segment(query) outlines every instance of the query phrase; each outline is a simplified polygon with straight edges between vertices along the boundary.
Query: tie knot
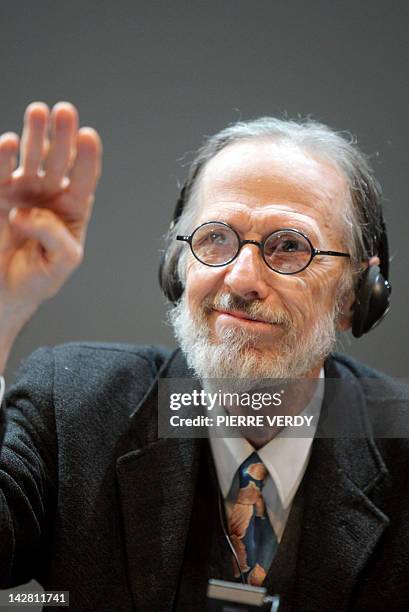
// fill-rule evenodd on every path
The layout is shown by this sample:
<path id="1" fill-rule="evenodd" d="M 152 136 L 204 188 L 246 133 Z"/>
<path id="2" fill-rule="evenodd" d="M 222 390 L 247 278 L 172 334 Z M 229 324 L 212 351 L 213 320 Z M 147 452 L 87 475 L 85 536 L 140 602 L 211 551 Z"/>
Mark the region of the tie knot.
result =
<path id="1" fill-rule="evenodd" d="M 267 474 L 267 469 L 261 461 L 257 453 L 253 452 L 241 465 L 239 469 L 239 475 L 240 489 L 247 487 L 252 481 L 259 490 L 262 490 L 263 482 Z"/>

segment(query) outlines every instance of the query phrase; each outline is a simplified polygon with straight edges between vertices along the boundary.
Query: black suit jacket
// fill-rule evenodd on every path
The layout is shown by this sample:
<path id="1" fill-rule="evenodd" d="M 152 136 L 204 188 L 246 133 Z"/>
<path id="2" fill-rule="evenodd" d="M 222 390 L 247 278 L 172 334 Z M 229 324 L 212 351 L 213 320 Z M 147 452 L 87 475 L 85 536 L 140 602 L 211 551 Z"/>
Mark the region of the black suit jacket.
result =
<path id="1" fill-rule="evenodd" d="M 191 375 L 179 350 L 172 355 L 164 348 L 121 345 L 73 344 L 51 349 L 39 349 L 24 363 L 7 395 L 7 410 L 0 413 L 2 448 L 0 459 L 0 588 L 9 588 L 35 578 L 48 590 L 70 590 L 71 609 L 81 611 L 113 610 L 164 611 L 175 609 L 183 564 L 189 553 L 185 547 L 194 500 L 202 441 L 157 438 L 157 389 L 159 376 L 184 377 Z M 299 611 L 360 610 L 376 611 L 409 609 L 409 447 L 407 439 L 371 439 L 366 430 L 366 414 L 386 402 L 409 403 L 407 390 L 383 375 L 339 355 L 326 360 L 326 375 L 348 381 L 342 399 L 348 419 L 356 419 L 363 436 L 356 439 L 315 439 L 310 462 L 303 481 L 304 504 L 291 590 L 285 594 L 286 608 Z M 378 381 L 376 397 L 365 382 L 369 377 Z"/>

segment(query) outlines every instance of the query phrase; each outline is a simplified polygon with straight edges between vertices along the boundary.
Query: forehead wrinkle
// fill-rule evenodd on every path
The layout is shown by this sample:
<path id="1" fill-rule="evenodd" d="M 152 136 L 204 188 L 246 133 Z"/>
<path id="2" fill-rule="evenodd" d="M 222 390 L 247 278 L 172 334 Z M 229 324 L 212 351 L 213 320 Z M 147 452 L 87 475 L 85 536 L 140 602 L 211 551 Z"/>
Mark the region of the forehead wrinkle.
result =
<path id="1" fill-rule="evenodd" d="M 221 201 L 239 202 L 243 201 L 249 204 L 260 205 L 275 203 L 291 204 L 309 209 L 313 209 L 324 206 L 326 202 L 333 205 L 337 195 L 312 183 L 304 181 L 302 185 L 292 182 L 287 176 L 284 183 L 283 177 L 258 177 L 254 180 L 249 180 L 247 173 L 245 176 L 230 176 L 209 181 L 201 180 L 200 201 L 204 203 Z"/>
<path id="2" fill-rule="evenodd" d="M 224 192 L 234 193 L 238 199 L 253 194 L 261 201 L 271 200 L 273 195 L 279 199 L 287 199 L 309 206 L 328 201 L 332 204 L 340 192 L 345 193 L 346 180 L 341 171 L 330 162 L 291 143 L 280 143 L 269 141 L 254 140 L 237 142 L 224 148 L 205 166 L 201 179 L 201 185 L 205 196 L 211 197 L 212 193 L 207 193 L 208 188 L 222 196 Z"/>

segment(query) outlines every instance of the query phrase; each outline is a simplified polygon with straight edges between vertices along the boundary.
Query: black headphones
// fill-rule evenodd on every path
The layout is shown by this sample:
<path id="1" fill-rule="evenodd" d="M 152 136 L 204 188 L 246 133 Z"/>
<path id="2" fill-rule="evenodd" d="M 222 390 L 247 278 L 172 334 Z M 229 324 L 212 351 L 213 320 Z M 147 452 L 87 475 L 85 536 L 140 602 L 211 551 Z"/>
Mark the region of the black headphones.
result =
<path id="1" fill-rule="evenodd" d="M 359 279 L 355 293 L 355 301 L 353 306 L 352 333 L 354 337 L 358 338 L 375 327 L 381 322 L 388 312 L 390 308 L 390 299 L 392 287 L 388 280 L 389 274 L 389 248 L 386 227 L 381 208 L 379 211 L 379 223 L 381 230 L 377 243 L 377 255 L 380 260 L 380 265 L 374 265 L 368 266 Z"/>
<path id="2" fill-rule="evenodd" d="M 370 265 L 359 278 L 355 292 L 356 299 L 353 306 L 352 329 L 353 336 L 358 338 L 378 325 L 388 313 L 390 306 L 391 285 L 388 280 L 389 272 L 389 248 L 386 227 L 380 204 L 377 208 L 377 216 L 376 223 L 370 223 L 370 216 L 365 210 L 363 217 L 369 221 L 369 232 L 371 245 L 365 244 L 367 251 L 377 255 L 380 260 L 380 265 Z M 175 305 L 183 294 L 183 287 L 177 272 L 177 261 L 172 262 L 168 267 L 166 250 L 161 257 L 159 268 L 159 284 L 167 299 Z M 182 215 L 187 197 L 187 181 L 180 192 L 174 211 L 173 218 L 170 225 L 170 231 Z M 196 170 L 190 183 L 191 186 L 197 172 Z M 364 237 L 364 242 L 368 243 L 368 239 Z"/>

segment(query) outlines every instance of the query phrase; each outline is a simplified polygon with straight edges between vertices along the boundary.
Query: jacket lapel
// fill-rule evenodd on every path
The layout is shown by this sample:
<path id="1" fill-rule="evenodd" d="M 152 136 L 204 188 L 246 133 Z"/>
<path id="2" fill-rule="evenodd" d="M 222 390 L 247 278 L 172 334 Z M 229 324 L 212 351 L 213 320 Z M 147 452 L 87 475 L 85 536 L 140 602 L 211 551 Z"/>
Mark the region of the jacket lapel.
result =
<path id="1" fill-rule="evenodd" d="M 200 448 L 197 440 L 187 439 L 157 439 L 158 380 L 160 376 L 177 377 L 190 377 L 181 354 L 175 353 L 159 374 L 145 397 L 131 416 L 131 425 L 120 446 L 125 450 L 116 461 L 120 503 L 122 514 L 128 575 L 136 610 L 141 611 L 170 610 L 176 593 L 193 502 Z"/>
<path id="2" fill-rule="evenodd" d="M 294 609 L 310 610 L 329 609 L 341 611 L 347 608 L 348 602 L 360 571 L 364 568 L 389 522 L 388 517 L 370 500 L 370 494 L 375 484 L 379 488 L 388 472 L 366 426 L 365 413 L 365 399 L 355 378 L 344 367 L 331 362 L 327 366 L 326 377 L 342 377 L 342 387 L 338 387 L 338 397 L 331 397 L 331 408 L 345 415 L 345 419 L 350 419 L 355 435 L 354 439 L 342 438 L 336 439 L 320 438 L 320 428 L 314 442 L 308 469 L 305 476 L 305 501 L 302 532 L 298 557 Z M 321 415 L 324 421 L 328 405 L 327 391 Z"/>

